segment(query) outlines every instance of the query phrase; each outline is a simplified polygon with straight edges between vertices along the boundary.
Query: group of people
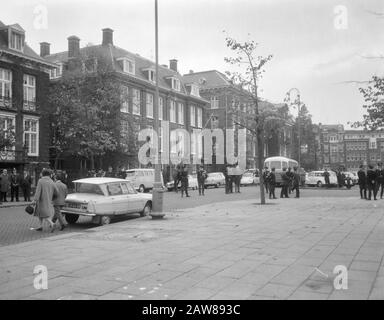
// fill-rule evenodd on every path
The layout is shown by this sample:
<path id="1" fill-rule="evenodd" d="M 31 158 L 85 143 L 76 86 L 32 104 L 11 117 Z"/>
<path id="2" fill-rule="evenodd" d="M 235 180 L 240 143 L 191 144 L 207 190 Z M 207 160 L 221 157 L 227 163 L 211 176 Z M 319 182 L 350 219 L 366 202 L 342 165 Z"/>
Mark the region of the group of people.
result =
<path id="1" fill-rule="evenodd" d="M 65 176 L 62 171 L 54 171 L 50 169 L 44 168 L 41 173 L 41 177 L 38 182 L 32 204 L 35 208 L 34 215 L 39 218 L 40 226 L 33 230 L 39 231 L 43 231 L 43 226 L 45 221 L 49 223 L 50 231 L 53 232 L 56 228 L 56 221 L 59 221 L 61 232 L 66 226 L 61 210 L 65 204 L 65 199 L 68 193 L 67 185 L 63 181 L 65 180 Z"/>
<path id="2" fill-rule="evenodd" d="M 181 185 L 181 197 L 184 197 L 184 193 L 186 197 L 191 197 L 188 193 L 189 182 L 188 179 L 188 169 L 186 164 L 185 164 L 181 161 L 176 167 L 173 178 L 174 178 L 174 189 L 177 194 L 178 192 L 178 188 L 179 182 Z M 199 185 L 199 193 L 201 196 L 201 190 Z M 203 193 L 204 195 L 204 190 Z"/>
<path id="3" fill-rule="evenodd" d="M 8 170 L 3 168 L 0 178 L 0 203 L 4 202 L 8 202 L 7 196 L 10 191 L 11 202 L 15 201 L 18 202 L 19 200 L 19 193 L 21 189 L 24 197 L 24 201 L 30 201 L 31 190 L 32 180 L 31 176 L 28 171 L 24 170 L 23 174 L 19 174 L 15 168 L 13 168 L 12 173 L 8 175 Z"/>
<path id="4" fill-rule="evenodd" d="M 375 201 L 380 191 L 380 199 L 384 198 L 383 197 L 384 189 L 384 171 L 382 163 L 378 163 L 375 169 L 373 165 L 369 165 L 366 171 L 364 165 L 360 165 L 358 173 L 358 181 L 360 192 L 361 199 L 372 200 L 372 194 Z M 368 190 L 368 195 L 366 194 Z"/>
<path id="5" fill-rule="evenodd" d="M 280 198 L 289 198 L 289 194 L 296 190 L 295 198 L 300 198 L 300 184 L 301 178 L 297 167 L 294 167 L 293 172 L 291 166 L 288 169 L 286 168 L 281 169 L 283 170 L 281 176 L 282 181 L 281 183 L 282 187 L 281 189 Z M 268 167 L 265 167 L 263 173 L 263 178 L 264 184 L 267 194 L 269 194 L 269 199 L 277 199 L 275 194 L 276 180 L 276 175 L 275 168 L 272 168 L 270 172 Z"/>
<path id="6" fill-rule="evenodd" d="M 225 192 L 226 194 L 233 193 L 233 184 L 235 184 L 235 193 L 240 193 L 240 187 L 242 175 L 239 171 L 240 171 L 240 168 L 238 164 L 234 164 L 236 165 L 230 165 L 226 166 L 224 171 L 225 181 Z"/>
<path id="7" fill-rule="evenodd" d="M 104 171 L 104 170 L 100 168 L 99 170 L 89 170 L 87 174 L 87 177 L 107 177 L 120 178 L 125 179 L 126 177 L 126 171 L 124 167 L 120 168 L 119 168 L 115 171 L 114 171 L 112 166 L 109 166 L 107 171 Z"/>

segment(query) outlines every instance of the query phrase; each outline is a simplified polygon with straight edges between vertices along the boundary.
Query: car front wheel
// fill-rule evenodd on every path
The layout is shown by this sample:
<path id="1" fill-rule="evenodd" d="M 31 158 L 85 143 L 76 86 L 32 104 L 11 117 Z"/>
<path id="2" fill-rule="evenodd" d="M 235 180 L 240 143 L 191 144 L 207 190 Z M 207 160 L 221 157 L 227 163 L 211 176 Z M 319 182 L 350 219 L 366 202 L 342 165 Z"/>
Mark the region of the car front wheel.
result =
<path id="1" fill-rule="evenodd" d="M 79 217 L 79 215 L 77 214 L 65 214 L 65 218 L 69 225 L 70 224 L 74 224 L 78 221 Z"/>
<path id="2" fill-rule="evenodd" d="M 152 209 L 152 206 L 150 202 L 147 202 L 143 210 L 140 214 L 141 218 L 142 217 L 146 216 L 150 214 Z"/>
<path id="3" fill-rule="evenodd" d="M 322 186 L 322 182 L 320 181 L 317 182 L 317 187 L 321 188 Z"/>
<path id="4" fill-rule="evenodd" d="M 100 223 L 99 223 L 102 227 L 102 225 L 106 225 L 110 224 L 111 220 L 111 217 L 109 216 L 102 216 L 100 219 Z"/>

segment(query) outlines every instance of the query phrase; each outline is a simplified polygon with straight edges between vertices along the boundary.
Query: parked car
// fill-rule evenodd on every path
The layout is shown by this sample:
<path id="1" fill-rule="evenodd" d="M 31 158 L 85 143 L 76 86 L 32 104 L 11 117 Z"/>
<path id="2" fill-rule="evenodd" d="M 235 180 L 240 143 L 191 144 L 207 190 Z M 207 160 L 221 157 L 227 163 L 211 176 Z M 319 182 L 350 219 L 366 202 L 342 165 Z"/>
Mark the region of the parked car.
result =
<path id="1" fill-rule="evenodd" d="M 306 185 L 311 186 L 323 187 L 321 186 L 325 185 L 325 182 L 324 171 L 313 171 L 306 173 L 305 181 Z M 333 171 L 329 171 L 328 170 L 329 174 L 330 185 L 337 185 L 337 177 L 335 172 Z"/>
<path id="2" fill-rule="evenodd" d="M 240 181 L 240 185 L 251 185 L 255 184 L 255 178 L 254 173 L 250 172 L 245 172 L 242 176 Z"/>
<path id="3" fill-rule="evenodd" d="M 65 204 L 62 210 L 66 220 L 70 224 L 75 224 L 80 216 L 88 216 L 93 218 L 93 221 L 101 225 L 110 223 L 112 217 L 118 215 L 134 213 L 140 213 L 141 217 L 151 213 L 152 203 L 152 195 L 148 194 L 138 193 L 131 184 L 130 182 L 124 179 L 99 177 L 101 178 L 86 178 L 73 181 L 74 185 L 74 193 L 68 194 L 65 200 Z"/>
<path id="4" fill-rule="evenodd" d="M 197 175 L 188 175 L 188 188 L 193 190 L 198 189 Z M 174 189 L 174 179 L 166 184 L 166 189 L 167 187 L 168 191 L 173 191 Z M 181 182 L 179 182 L 178 187 L 179 189 L 181 186 Z"/>
<path id="5" fill-rule="evenodd" d="M 349 177 L 351 178 L 351 185 L 353 186 L 358 184 L 358 176 L 356 172 L 342 172 L 344 173 L 346 178 Z M 347 179 L 345 182 L 345 185 L 347 185 Z"/>
<path id="6" fill-rule="evenodd" d="M 154 169 L 145 169 L 139 168 L 137 169 L 130 169 L 126 170 L 126 180 L 130 181 L 134 188 L 140 192 L 142 193 L 149 190 L 153 189 L 153 185 L 155 181 L 155 174 Z M 164 185 L 163 178 L 161 174 L 161 179 L 162 185 Z"/>
<path id="7" fill-rule="evenodd" d="M 206 178 L 204 185 L 206 189 L 209 186 L 213 186 L 217 188 L 218 187 L 222 185 L 225 185 L 225 177 L 223 173 L 221 172 L 210 172 L 212 173 L 208 173 L 207 180 Z"/>

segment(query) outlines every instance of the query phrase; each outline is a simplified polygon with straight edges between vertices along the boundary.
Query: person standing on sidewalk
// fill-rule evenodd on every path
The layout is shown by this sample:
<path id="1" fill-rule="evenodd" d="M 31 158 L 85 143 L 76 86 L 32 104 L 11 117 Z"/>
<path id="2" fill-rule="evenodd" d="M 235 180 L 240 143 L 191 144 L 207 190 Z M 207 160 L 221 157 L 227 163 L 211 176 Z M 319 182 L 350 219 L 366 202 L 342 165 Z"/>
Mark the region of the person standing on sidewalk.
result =
<path id="1" fill-rule="evenodd" d="M 300 190 L 299 192 L 300 184 L 300 174 L 298 172 L 298 168 L 296 167 L 294 167 L 293 179 L 292 192 L 295 190 L 296 191 L 296 195 L 295 198 L 299 198 L 300 196 Z"/>
<path id="2" fill-rule="evenodd" d="M 368 166 L 367 175 L 367 180 L 368 196 L 368 200 L 371 200 L 372 194 L 373 192 L 374 200 L 377 200 L 376 195 L 376 177 L 377 179 L 376 171 L 374 170 L 372 165 L 370 165 Z"/>
<path id="3" fill-rule="evenodd" d="M 207 178 L 207 174 L 203 167 L 201 165 L 197 173 L 197 177 L 198 185 L 199 195 L 204 195 L 205 188 L 204 183 L 205 185 L 205 181 Z"/>
<path id="4" fill-rule="evenodd" d="M 23 193 L 24 199 L 24 201 L 28 202 L 31 201 L 30 198 L 32 181 L 31 177 L 27 170 L 24 170 L 23 178 L 22 179 L 20 185 Z"/>
<path id="5" fill-rule="evenodd" d="M 20 179 L 21 181 L 20 176 L 17 172 L 16 168 L 14 168 L 12 173 L 10 177 L 11 191 L 11 202 L 13 202 L 15 198 L 17 203 L 18 201 L 19 203 L 19 193 Z"/>
<path id="6" fill-rule="evenodd" d="M 0 201 L 5 202 L 7 202 L 7 193 L 9 189 L 10 183 L 10 181 L 6 169 L 3 169 L 3 171 L 1 175 L 0 176 L 0 192 L 1 198 L 0 196 Z"/>
<path id="7" fill-rule="evenodd" d="M 51 219 L 54 214 L 53 200 L 57 197 L 58 193 L 57 187 L 51 178 L 51 170 L 44 168 L 42 171 L 42 176 L 39 180 L 37 186 L 33 202 L 33 205 L 36 205 L 34 215 L 39 217 L 40 227 L 34 230 L 38 231 L 42 231 L 44 221 L 46 221 L 50 224 L 51 232 L 54 230 L 54 224 Z"/>
<path id="8" fill-rule="evenodd" d="M 188 194 L 188 172 L 186 168 L 186 165 L 183 166 L 181 173 L 181 197 L 183 197 L 185 191 L 186 197 L 191 197 Z"/>
<path id="9" fill-rule="evenodd" d="M 382 199 L 383 195 L 384 175 L 384 172 L 382 168 L 382 163 L 378 163 L 377 165 L 376 172 L 377 177 L 376 180 L 376 194 L 378 194 L 380 190 L 380 198 Z M 381 186 L 381 191 L 380 189 Z"/>
<path id="10" fill-rule="evenodd" d="M 360 192 L 361 199 L 367 199 L 367 181 L 366 174 L 363 168 L 363 165 L 360 165 L 358 173 L 358 181 Z"/>
<path id="11" fill-rule="evenodd" d="M 294 174 L 291 170 L 293 170 L 289 166 L 286 174 L 289 179 L 288 190 L 288 192 L 290 195 L 293 190 L 293 186 Z"/>
<path id="12" fill-rule="evenodd" d="M 269 180 L 268 178 L 270 173 L 269 172 L 268 167 L 265 167 L 262 173 L 263 177 L 264 186 L 267 194 L 269 193 Z"/>
<path id="13" fill-rule="evenodd" d="M 269 195 L 269 199 L 277 199 L 275 195 L 275 189 L 276 181 L 275 168 L 272 168 L 270 174 L 269 172 L 268 177 Z"/>
<path id="14" fill-rule="evenodd" d="M 62 172 L 59 171 L 55 176 L 55 182 L 58 193 L 57 197 L 53 200 L 54 210 L 54 215 L 52 221 L 55 224 L 57 219 L 58 220 L 60 225 L 60 231 L 64 230 L 66 226 L 61 210 L 65 204 L 65 199 L 68 193 L 68 189 L 66 185 L 62 182 L 63 177 Z"/>
<path id="15" fill-rule="evenodd" d="M 324 178 L 327 189 L 328 188 L 330 187 L 330 175 L 327 168 L 326 168 L 324 172 Z"/>
<path id="16" fill-rule="evenodd" d="M 288 194 L 288 190 L 290 182 L 291 181 L 287 174 L 286 170 L 288 169 L 284 168 L 283 167 L 283 171 L 281 176 L 282 180 L 282 187 L 281 191 L 280 198 L 289 198 Z"/>

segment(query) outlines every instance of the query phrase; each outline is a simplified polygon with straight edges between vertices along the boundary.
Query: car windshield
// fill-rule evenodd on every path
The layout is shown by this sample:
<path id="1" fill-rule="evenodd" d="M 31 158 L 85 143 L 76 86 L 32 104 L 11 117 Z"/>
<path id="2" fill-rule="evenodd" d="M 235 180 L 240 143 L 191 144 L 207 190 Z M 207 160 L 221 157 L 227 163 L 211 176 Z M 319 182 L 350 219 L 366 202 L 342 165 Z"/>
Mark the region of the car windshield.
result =
<path id="1" fill-rule="evenodd" d="M 272 168 L 278 169 L 282 169 L 281 165 L 281 161 L 271 161 L 270 166 Z"/>
<path id="2" fill-rule="evenodd" d="M 102 190 L 99 185 L 95 184 L 85 183 L 75 183 L 75 192 L 78 193 L 86 193 L 93 194 L 104 195 L 103 191 Z"/>
<path id="3" fill-rule="evenodd" d="M 135 171 L 127 171 L 126 173 L 126 177 L 134 177 L 135 175 Z"/>
<path id="4" fill-rule="evenodd" d="M 249 172 L 245 173 L 242 175 L 245 177 L 253 177 L 253 173 Z"/>

